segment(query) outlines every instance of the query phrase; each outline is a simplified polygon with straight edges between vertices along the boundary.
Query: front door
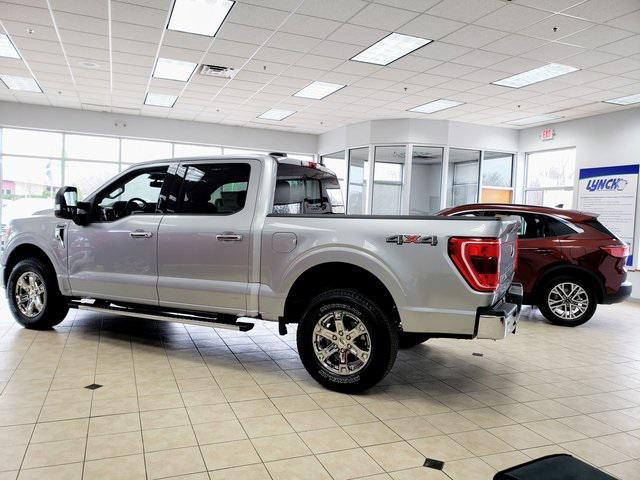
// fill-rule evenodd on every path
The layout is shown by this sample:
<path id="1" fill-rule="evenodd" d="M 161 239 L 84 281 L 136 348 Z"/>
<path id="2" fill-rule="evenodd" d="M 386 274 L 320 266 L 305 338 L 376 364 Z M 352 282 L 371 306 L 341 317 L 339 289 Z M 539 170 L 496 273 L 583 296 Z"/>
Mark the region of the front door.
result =
<path id="1" fill-rule="evenodd" d="M 157 249 L 158 229 L 162 216 L 158 208 L 158 200 L 164 183 L 168 165 L 142 167 L 123 174 L 98 193 L 92 200 L 91 222 L 83 227 L 70 222 L 68 236 L 68 255 L 69 279 L 73 295 L 156 305 L 158 301 L 156 285 L 157 279 Z"/>
<path id="2" fill-rule="evenodd" d="M 178 170 L 183 178 L 180 188 L 173 190 L 171 196 L 176 198 L 174 214 L 168 209 L 160 224 L 158 235 L 158 293 L 161 306 L 176 308 L 202 310 L 239 315 L 243 315 L 247 308 L 246 300 L 249 277 L 250 254 L 252 250 L 252 225 L 261 167 L 259 160 L 197 161 L 182 163 Z"/>

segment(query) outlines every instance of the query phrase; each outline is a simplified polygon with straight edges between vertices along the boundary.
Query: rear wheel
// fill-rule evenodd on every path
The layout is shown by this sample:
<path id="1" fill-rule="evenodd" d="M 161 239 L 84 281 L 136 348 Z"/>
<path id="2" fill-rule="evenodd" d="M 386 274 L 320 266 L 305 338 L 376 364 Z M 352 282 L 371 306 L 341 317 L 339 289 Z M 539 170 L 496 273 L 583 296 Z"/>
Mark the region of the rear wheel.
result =
<path id="1" fill-rule="evenodd" d="M 398 346 L 398 331 L 391 318 L 372 300 L 353 289 L 335 289 L 320 294 L 312 299 L 298 326 L 297 333 L 297 346 L 302 363 L 313 378 L 327 388 L 344 393 L 354 393 L 367 389 L 379 382 L 390 370 L 396 358 Z"/>
<path id="2" fill-rule="evenodd" d="M 542 289 L 538 307 L 547 320 L 556 325 L 575 327 L 585 323 L 594 315 L 597 305 L 596 296 L 592 286 L 587 282 L 581 279 L 569 276 L 561 276 L 548 281 Z"/>
<path id="3" fill-rule="evenodd" d="M 429 334 L 421 333 L 405 332 L 401 332 L 399 338 L 399 348 L 403 349 L 407 349 L 416 346 L 425 342 L 430 338 L 431 338 Z"/>
<path id="4" fill-rule="evenodd" d="M 6 292 L 10 309 L 14 317 L 19 323 L 27 328 L 41 330 L 51 328 L 63 321 L 67 314 L 69 309 L 64 303 L 64 299 L 59 291 L 54 272 L 43 262 L 37 258 L 28 258 L 17 263 L 9 275 Z"/>

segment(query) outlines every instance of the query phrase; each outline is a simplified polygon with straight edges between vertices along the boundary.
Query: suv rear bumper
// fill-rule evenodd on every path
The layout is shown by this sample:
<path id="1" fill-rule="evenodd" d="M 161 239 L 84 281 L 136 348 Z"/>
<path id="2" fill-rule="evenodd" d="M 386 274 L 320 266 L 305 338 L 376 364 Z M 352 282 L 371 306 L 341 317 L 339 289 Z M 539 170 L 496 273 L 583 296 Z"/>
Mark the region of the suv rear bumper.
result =
<path id="1" fill-rule="evenodd" d="M 631 295 L 632 289 L 632 283 L 629 281 L 624 281 L 621 285 L 617 292 L 612 294 L 608 294 L 604 296 L 602 303 L 607 304 L 619 303 L 625 301 Z"/>
<path id="2" fill-rule="evenodd" d="M 523 289 L 521 284 L 513 283 L 504 298 L 494 305 L 490 307 L 479 307 L 476 314 L 476 333 L 475 338 L 482 339 L 491 339 L 496 340 L 505 338 L 510 334 L 515 332 L 522 305 L 523 293 Z"/>

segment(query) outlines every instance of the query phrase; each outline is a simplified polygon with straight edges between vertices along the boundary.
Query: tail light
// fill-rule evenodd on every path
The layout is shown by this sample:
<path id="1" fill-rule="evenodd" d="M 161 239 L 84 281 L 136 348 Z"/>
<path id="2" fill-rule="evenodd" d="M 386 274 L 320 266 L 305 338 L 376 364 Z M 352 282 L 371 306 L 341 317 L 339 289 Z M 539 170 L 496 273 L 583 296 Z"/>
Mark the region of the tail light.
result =
<path id="1" fill-rule="evenodd" d="M 624 258 L 629 256 L 629 246 L 625 245 L 615 244 L 616 245 L 603 246 L 599 248 L 604 251 L 610 255 L 617 258 Z"/>
<path id="2" fill-rule="evenodd" d="M 491 292 L 497 290 L 500 284 L 500 263 L 501 247 L 499 239 L 491 238 L 453 237 L 449 239 L 448 249 L 450 257 L 464 278 L 473 289 L 478 291 Z"/>

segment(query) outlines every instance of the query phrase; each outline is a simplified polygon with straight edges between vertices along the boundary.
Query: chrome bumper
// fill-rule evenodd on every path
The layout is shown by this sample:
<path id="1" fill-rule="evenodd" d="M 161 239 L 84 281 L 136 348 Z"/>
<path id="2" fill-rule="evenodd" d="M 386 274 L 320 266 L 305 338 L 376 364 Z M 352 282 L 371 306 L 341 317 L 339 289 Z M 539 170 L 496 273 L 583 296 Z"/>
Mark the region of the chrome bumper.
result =
<path id="1" fill-rule="evenodd" d="M 476 319 L 476 338 L 481 339 L 491 339 L 496 340 L 505 338 L 510 334 L 515 332 L 522 304 L 523 290 L 521 284 L 512 284 L 504 298 L 496 304 L 490 307 L 483 307 L 478 309 Z"/>

